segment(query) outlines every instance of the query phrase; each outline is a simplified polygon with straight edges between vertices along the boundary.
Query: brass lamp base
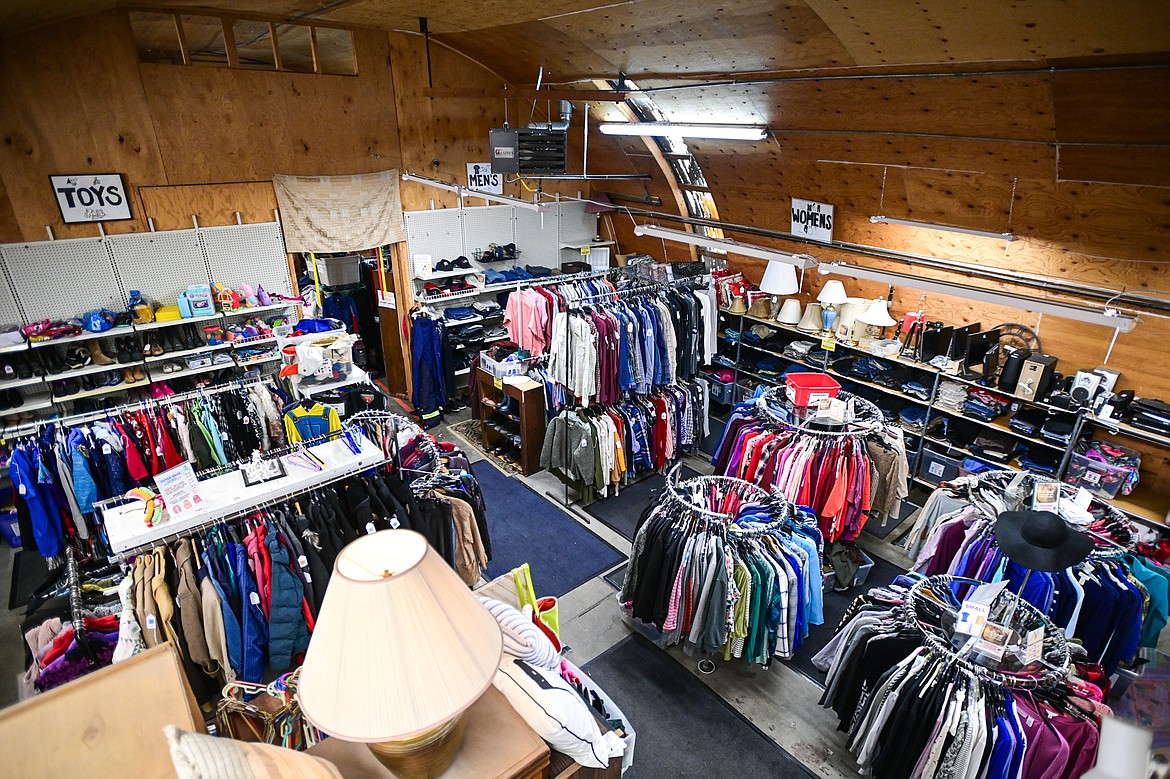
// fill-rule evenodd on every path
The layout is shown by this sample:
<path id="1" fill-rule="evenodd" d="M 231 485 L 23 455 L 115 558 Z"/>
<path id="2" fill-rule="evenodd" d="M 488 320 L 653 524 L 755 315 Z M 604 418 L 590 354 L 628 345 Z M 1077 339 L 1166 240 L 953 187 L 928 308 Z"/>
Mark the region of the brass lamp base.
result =
<path id="1" fill-rule="evenodd" d="M 401 779 L 437 779 L 449 768 L 460 748 L 465 730 L 465 718 L 463 714 L 431 730 L 407 739 L 367 744 L 374 757 L 395 776 Z"/>

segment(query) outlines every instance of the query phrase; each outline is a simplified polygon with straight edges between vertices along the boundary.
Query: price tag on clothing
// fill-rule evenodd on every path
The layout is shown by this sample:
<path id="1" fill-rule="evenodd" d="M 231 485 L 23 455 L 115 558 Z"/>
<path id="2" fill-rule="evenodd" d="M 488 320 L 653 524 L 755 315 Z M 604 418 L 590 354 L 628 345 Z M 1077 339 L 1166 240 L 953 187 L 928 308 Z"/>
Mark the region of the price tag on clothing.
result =
<path id="1" fill-rule="evenodd" d="M 105 455 L 109 455 L 113 453 L 112 445 L 108 444 L 104 444 L 102 447 L 102 453 Z"/>
<path id="2" fill-rule="evenodd" d="M 1039 627 L 1027 632 L 1026 639 L 1024 661 L 1026 665 L 1039 661 L 1042 657 L 1042 653 L 1044 633 L 1044 627 Z"/>
<path id="3" fill-rule="evenodd" d="M 397 516 L 395 515 L 390 518 L 390 523 L 393 529 L 400 528 L 401 524 Z"/>
<path id="4" fill-rule="evenodd" d="M 836 340 L 832 338 L 822 338 L 821 342 L 821 346 L 825 351 L 829 352 L 833 352 L 836 350 L 837 344 Z"/>
<path id="5" fill-rule="evenodd" d="M 376 531 L 373 521 L 367 523 L 365 527 L 367 534 L 374 534 Z"/>
<path id="6" fill-rule="evenodd" d="M 23 496 L 27 494 L 27 486 L 23 483 L 19 485 L 19 494 Z"/>
<path id="7" fill-rule="evenodd" d="M 310 573 L 306 572 L 302 575 L 304 575 L 304 579 L 306 583 L 312 583 L 312 578 Z"/>
<path id="8" fill-rule="evenodd" d="M 147 629 L 156 629 L 157 625 L 157 621 L 155 615 L 147 615 L 146 624 Z"/>
<path id="9" fill-rule="evenodd" d="M 306 555 L 300 555 L 297 559 L 298 566 L 302 568 L 308 568 L 308 561 Z"/>
<path id="10" fill-rule="evenodd" d="M 260 606 L 260 598 L 257 592 L 250 592 L 249 595 L 249 602 L 253 605 Z"/>

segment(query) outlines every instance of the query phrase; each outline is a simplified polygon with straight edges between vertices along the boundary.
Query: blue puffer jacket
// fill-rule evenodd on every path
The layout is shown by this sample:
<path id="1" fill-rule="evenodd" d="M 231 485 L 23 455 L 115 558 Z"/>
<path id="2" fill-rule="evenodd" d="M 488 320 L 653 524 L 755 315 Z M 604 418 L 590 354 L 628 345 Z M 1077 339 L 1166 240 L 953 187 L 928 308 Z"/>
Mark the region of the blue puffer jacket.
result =
<path id="1" fill-rule="evenodd" d="M 268 627 L 261 608 L 255 580 L 247 565 L 247 550 L 243 544 L 230 544 L 229 549 L 237 583 L 239 587 L 241 608 L 242 666 L 239 676 L 240 680 L 258 683 L 262 681 L 268 642 Z"/>
<path id="2" fill-rule="evenodd" d="M 265 543 L 271 559 L 271 598 L 269 614 L 269 639 L 268 646 L 269 664 L 272 670 L 281 672 L 289 668 L 293 654 L 307 650 L 309 635 L 301 607 L 304 594 L 303 580 L 291 570 L 288 549 L 279 541 L 277 529 L 268 521 Z"/>

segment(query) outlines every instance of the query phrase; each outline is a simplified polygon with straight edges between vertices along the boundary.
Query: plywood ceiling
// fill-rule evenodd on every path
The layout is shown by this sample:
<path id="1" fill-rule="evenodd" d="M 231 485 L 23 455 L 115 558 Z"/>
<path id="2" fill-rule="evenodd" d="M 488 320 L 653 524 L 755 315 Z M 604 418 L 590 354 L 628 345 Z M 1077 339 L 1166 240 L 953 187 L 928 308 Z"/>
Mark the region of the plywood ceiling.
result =
<path id="1" fill-rule="evenodd" d="M 0 3 L 0 34 L 10 34 L 103 8 L 173 8 L 322 21 L 353 26 L 418 32 L 420 16 L 426 16 L 435 42 L 465 54 L 514 85 L 533 85 L 543 69 L 543 84 L 590 87 L 623 72 L 644 88 L 705 81 L 878 72 L 1039 68 L 1058 61 L 1113 61 L 1170 62 L 1170 17 L 1165 0 L 905 0 L 732 0 L 721 5 L 710 0 L 477 0 L 69 0 L 5 0 Z M 655 93 L 667 117 L 675 120 L 767 122 L 776 127 L 798 129 L 808 123 L 824 126 L 818 86 L 756 85 Z M 1027 136 L 1046 141 L 1051 137 L 1051 105 L 1033 102 L 1036 84 L 1023 80 L 1001 88 L 1006 93 L 994 102 L 1021 117 L 1020 124 L 1041 122 L 1045 127 Z M 936 89 L 919 85 L 906 101 L 929 114 Z M 994 134 L 974 115 L 968 131 Z M 865 102 L 861 86 L 838 83 L 832 89 L 852 90 Z M 880 131 L 880 122 L 872 116 L 862 123 Z M 889 116 L 891 106 L 873 106 Z"/>

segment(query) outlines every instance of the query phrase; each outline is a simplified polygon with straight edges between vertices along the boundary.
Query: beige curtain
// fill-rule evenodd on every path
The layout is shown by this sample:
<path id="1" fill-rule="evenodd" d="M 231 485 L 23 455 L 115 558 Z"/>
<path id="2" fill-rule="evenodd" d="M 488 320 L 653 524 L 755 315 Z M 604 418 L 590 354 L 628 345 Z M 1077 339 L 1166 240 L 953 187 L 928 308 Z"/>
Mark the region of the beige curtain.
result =
<path id="1" fill-rule="evenodd" d="M 377 173 L 319 177 L 274 175 L 273 183 L 279 207 L 286 247 L 289 252 L 333 253 L 367 249 L 403 241 L 406 237 L 400 194 L 400 180 L 397 169 Z"/>

